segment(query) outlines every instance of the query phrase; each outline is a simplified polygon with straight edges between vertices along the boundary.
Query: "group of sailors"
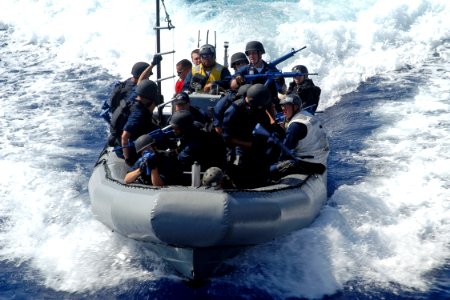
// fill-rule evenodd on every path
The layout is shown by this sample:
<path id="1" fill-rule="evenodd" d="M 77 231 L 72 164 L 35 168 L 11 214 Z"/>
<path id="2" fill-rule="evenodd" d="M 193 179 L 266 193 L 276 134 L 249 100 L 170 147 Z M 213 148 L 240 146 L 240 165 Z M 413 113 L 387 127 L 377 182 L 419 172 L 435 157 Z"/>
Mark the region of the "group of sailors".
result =
<path id="1" fill-rule="evenodd" d="M 199 48 L 200 64 L 194 64 L 184 78 L 182 92 L 178 92 L 172 100 L 174 111 L 168 119 L 155 121 L 154 110 L 160 102 L 157 84 L 148 79 L 154 66 L 160 63 L 162 57 L 155 55 L 151 64 L 140 62 L 133 66 L 132 77 L 116 88 L 105 106 L 111 115 L 111 135 L 108 141 L 110 146 L 120 147 L 121 154 L 130 168 L 124 179 L 125 183 L 139 182 L 156 186 L 179 185 L 191 185 L 190 178 L 184 175 L 198 168 L 203 174 L 203 185 L 227 188 L 254 188 L 272 183 L 289 174 L 321 174 L 325 171 L 329 148 L 326 134 L 321 124 L 314 115 L 319 101 L 320 90 L 308 77 L 308 70 L 302 65 L 294 67 L 292 71 L 304 74 L 295 78 L 288 88 L 282 76 L 269 81 L 267 77 L 255 76 L 249 80 L 245 76 L 279 71 L 261 58 L 265 51 L 260 41 L 252 41 L 246 44 L 245 54 L 241 52 L 233 54 L 230 66 L 236 70 L 232 77 L 228 69 L 216 62 L 216 52 L 214 46 L 207 44 Z M 190 104 L 190 93 L 214 93 L 220 89 L 222 96 L 215 106 L 213 115 Z"/>

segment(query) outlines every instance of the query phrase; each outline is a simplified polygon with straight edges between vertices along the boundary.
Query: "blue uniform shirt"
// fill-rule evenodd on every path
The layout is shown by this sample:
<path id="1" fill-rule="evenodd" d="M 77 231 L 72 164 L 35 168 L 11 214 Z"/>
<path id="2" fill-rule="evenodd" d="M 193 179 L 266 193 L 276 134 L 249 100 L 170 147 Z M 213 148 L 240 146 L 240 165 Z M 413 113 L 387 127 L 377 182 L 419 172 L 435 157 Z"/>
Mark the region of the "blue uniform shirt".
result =
<path id="1" fill-rule="evenodd" d="M 131 108 L 131 112 L 127 122 L 124 127 L 124 131 L 130 132 L 132 140 L 136 140 L 139 136 L 148 133 L 159 128 L 156 124 L 153 123 L 153 115 L 140 101 L 136 101 Z"/>

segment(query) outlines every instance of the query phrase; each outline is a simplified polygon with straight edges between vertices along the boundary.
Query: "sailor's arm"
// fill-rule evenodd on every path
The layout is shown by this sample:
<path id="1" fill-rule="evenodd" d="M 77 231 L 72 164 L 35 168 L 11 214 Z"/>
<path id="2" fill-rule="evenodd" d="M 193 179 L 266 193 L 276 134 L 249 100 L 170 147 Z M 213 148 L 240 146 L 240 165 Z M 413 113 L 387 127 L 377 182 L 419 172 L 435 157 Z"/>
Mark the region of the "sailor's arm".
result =
<path id="1" fill-rule="evenodd" d="M 134 170 L 127 173 L 125 176 L 124 180 L 125 184 L 129 184 L 135 182 L 140 175 L 141 175 L 141 171 L 140 168 L 138 168 Z"/>
<path id="2" fill-rule="evenodd" d="M 129 159 L 130 155 L 130 149 L 128 148 L 128 144 L 131 137 L 131 134 L 127 131 L 124 130 L 121 137 L 121 145 L 123 148 L 123 153 L 125 160 Z"/>

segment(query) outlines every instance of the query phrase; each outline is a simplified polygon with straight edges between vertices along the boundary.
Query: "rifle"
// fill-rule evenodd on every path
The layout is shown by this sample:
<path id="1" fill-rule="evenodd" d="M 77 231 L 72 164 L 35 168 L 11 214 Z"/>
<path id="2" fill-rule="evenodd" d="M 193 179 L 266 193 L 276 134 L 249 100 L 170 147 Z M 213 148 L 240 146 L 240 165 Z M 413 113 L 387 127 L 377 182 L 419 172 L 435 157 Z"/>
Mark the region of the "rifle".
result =
<path id="1" fill-rule="evenodd" d="M 161 129 L 157 129 L 149 133 L 148 135 L 152 137 L 157 141 L 155 142 L 161 141 L 163 138 L 168 137 L 166 138 L 171 138 L 175 136 L 173 129 L 171 125 L 169 125 Z"/>
<path id="2" fill-rule="evenodd" d="M 165 137 L 170 138 L 174 137 L 175 135 L 173 129 L 171 125 L 169 125 L 161 129 L 157 129 L 147 134 L 150 136 L 154 138 L 156 142 L 157 143 L 162 141 Z M 119 157 L 119 153 L 121 153 L 122 149 L 126 148 L 130 148 L 134 147 L 134 142 L 130 140 L 129 140 L 127 144 L 123 146 L 116 146 L 112 151 L 116 153 Z"/>
<path id="3" fill-rule="evenodd" d="M 291 150 L 286 147 L 275 135 L 274 133 L 271 133 L 266 130 L 259 122 L 255 127 L 253 131 L 253 135 L 260 135 L 268 137 L 268 141 L 271 141 L 275 143 L 281 150 L 284 154 L 288 156 L 292 159 L 296 161 L 300 160 L 293 154 Z"/>
<path id="4" fill-rule="evenodd" d="M 315 158 L 309 155 L 308 156 L 296 157 L 293 152 L 289 149 L 276 137 L 274 133 L 269 133 L 262 125 L 258 123 L 255 127 L 253 133 L 254 135 L 259 134 L 268 137 L 268 141 L 272 141 L 280 148 L 283 153 L 287 156 L 294 162 L 294 167 L 296 163 L 301 170 L 301 174 L 322 174 L 326 169 L 326 167 L 320 163 L 303 162 L 301 159 Z M 292 164 L 288 161 L 288 166 L 285 165 L 284 167 L 288 167 Z M 277 165 L 278 170 L 279 165 Z"/>
<path id="5" fill-rule="evenodd" d="M 273 71 L 269 71 L 269 72 L 262 74 L 244 75 L 244 77 L 247 83 L 248 83 L 256 79 L 262 78 L 266 78 L 267 79 L 265 83 L 266 86 L 279 77 L 285 77 L 283 78 L 290 77 L 304 76 L 311 75 L 318 75 L 318 73 L 312 73 L 292 72 L 282 72 L 278 71 L 274 72 Z"/>
<path id="6" fill-rule="evenodd" d="M 282 62 L 283 62 L 291 57 L 298 52 L 306 48 L 306 46 L 305 46 L 301 48 L 297 50 L 296 51 L 293 47 L 291 50 L 292 51 L 276 59 L 268 64 L 269 68 L 276 68 L 276 65 Z"/>
<path id="7" fill-rule="evenodd" d="M 291 77 L 301 76 L 312 75 L 318 75 L 318 73 L 313 73 L 291 72 L 282 72 L 276 71 L 278 72 L 269 71 L 269 72 L 262 74 L 245 75 L 243 76 L 246 82 L 246 83 L 250 83 L 254 80 L 260 78 L 266 78 L 266 81 L 264 85 L 268 87 L 274 80 L 278 91 L 281 91 L 282 88 L 281 83 L 276 82 L 276 78 L 284 77 L 282 78 Z"/>
<path id="8" fill-rule="evenodd" d="M 289 149 L 278 139 L 274 133 L 271 133 L 266 130 L 259 122 L 255 127 L 253 131 L 254 136 L 255 135 L 262 135 L 268 137 L 268 141 L 271 141 L 275 143 L 281 150 L 284 154 L 288 156 L 292 159 L 298 162 L 300 159 L 294 155 L 294 153 Z M 309 158 L 313 158 L 313 156 L 301 156 L 303 157 L 299 157 L 303 159 Z"/>
<path id="9" fill-rule="evenodd" d="M 111 117 L 109 104 L 107 108 L 105 105 L 101 108 L 103 109 L 101 113 L 100 114 L 101 117 L 110 125 L 111 125 Z"/>

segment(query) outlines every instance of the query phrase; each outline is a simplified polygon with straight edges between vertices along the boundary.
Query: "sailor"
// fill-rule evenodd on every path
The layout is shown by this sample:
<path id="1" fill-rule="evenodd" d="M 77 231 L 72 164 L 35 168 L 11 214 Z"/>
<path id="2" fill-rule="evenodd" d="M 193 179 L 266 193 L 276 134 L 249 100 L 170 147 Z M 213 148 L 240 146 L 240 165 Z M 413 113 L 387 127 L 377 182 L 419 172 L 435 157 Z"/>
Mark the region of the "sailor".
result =
<path id="1" fill-rule="evenodd" d="M 118 107 L 121 100 L 124 99 L 128 101 L 134 102 L 136 97 L 136 93 L 135 89 L 140 80 L 147 79 L 152 75 L 152 71 L 153 67 L 159 64 L 162 59 L 162 55 L 156 54 L 153 58 L 151 64 L 149 64 L 146 62 L 136 62 L 132 67 L 131 72 L 132 76 L 124 81 L 119 81 L 115 83 L 109 99 L 107 105 L 109 109 L 109 113 L 113 114 L 116 108 Z"/>
<path id="2" fill-rule="evenodd" d="M 264 46 L 261 42 L 257 41 L 251 41 L 246 44 L 245 54 L 248 56 L 249 64 L 240 68 L 235 74 L 232 79 L 230 85 L 231 88 L 237 90 L 242 84 L 249 83 L 253 84 L 258 83 L 265 84 L 267 79 L 265 78 L 256 79 L 250 82 L 246 81 L 244 77 L 246 75 L 251 75 L 264 74 L 270 72 L 280 72 L 276 67 L 270 68 L 269 67 L 268 63 L 263 60 L 262 56 L 265 52 Z M 284 78 L 280 77 L 271 82 L 268 87 L 271 94 L 271 99 L 274 104 L 277 111 L 281 111 L 279 104 L 278 93 L 285 94 L 285 87 Z"/>
<path id="3" fill-rule="evenodd" d="M 294 77 L 287 90 L 286 94 L 297 94 L 302 100 L 303 105 L 303 109 L 314 115 L 318 107 L 319 101 L 320 99 L 321 89 L 317 86 L 314 83 L 308 76 L 308 69 L 303 65 L 297 65 L 292 68 L 292 72 L 298 72 L 306 74 L 306 75 Z"/>
<path id="4" fill-rule="evenodd" d="M 326 170 L 327 160 L 329 153 L 329 146 L 326 133 L 318 119 L 305 110 L 301 110 L 302 106 L 302 101 L 296 94 L 290 94 L 280 101 L 285 118 L 286 135 L 283 143 L 286 148 L 292 151 L 293 157 L 284 153 L 281 156 L 279 162 L 271 166 L 271 178 L 275 180 L 287 175 L 295 173 L 306 174 L 321 174 Z"/>
<path id="5" fill-rule="evenodd" d="M 259 136 L 253 136 L 253 130 L 258 123 L 268 130 L 272 131 L 272 127 L 271 120 L 267 111 L 268 107 L 272 106 L 271 95 L 267 87 L 262 84 L 256 84 L 249 87 L 246 93 L 246 97 L 235 102 L 225 111 L 222 129 L 222 135 L 229 149 L 228 162 L 228 173 L 237 187 L 249 188 L 260 186 L 267 182 L 270 162 L 266 154 L 268 147 L 266 139 Z"/>
<path id="6" fill-rule="evenodd" d="M 144 134 L 137 139 L 134 144 L 136 151 L 140 157 L 132 167 L 128 171 L 123 181 L 127 184 L 134 182 L 136 182 L 160 187 L 167 185 L 178 184 L 181 180 L 182 172 L 181 174 L 181 169 L 175 157 L 171 156 L 168 152 L 159 150 L 157 142 L 154 138 L 147 134 Z"/>
<path id="7" fill-rule="evenodd" d="M 199 92 L 210 93 L 213 86 L 219 87 L 225 90 L 229 88 L 229 80 L 231 76 L 229 69 L 216 62 L 216 52 L 215 47 L 209 44 L 206 44 L 201 47 L 199 51 L 201 63 L 193 66 L 191 72 L 186 77 L 183 88 L 183 91 Z"/>
<path id="8" fill-rule="evenodd" d="M 189 60 L 185 59 L 181 59 L 176 65 L 176 68 L 177 74 L 179 77 L 175 85 L 175 92 L 176 94 L 182 92 L 185 79 L 187 75 L 191 70 L 192 68 L 192 64 Z"/>
<path id="9" fill-rule="evenodd" d="M 133 165 L 137 158 L 136 152 L 132 149 L 130 149 L 130 142 L 135 140 L 142 135 L 146 133 L 151 132 L 159 128 L 153 121 L 153 111 L 155 108 L 158 95 L 158 88 L 155 82 L 145 79 L 139 83 L 136 89 L 137 95 L 135 103 L 131 107 L 130 114 L 123 129 L 121 136 L 121 145 L 123 148 L 123 155 L 128 165 Z"/>
<path id="10" fill-rule="evenodd" d="M 108 144 L 111 146 L 119 145 L 123 127 L 129 114 L 129 108 L 134 102 L 136 98 L 136 87 L 139 82 L 145 79 L 148 79 L 154 66 L 158 65 L 162 59 L 162 55 L 156 54 L 153 58 L 151 64 L 144 62 L 138 62 L 133 65 L 131 72 L 132 76 L 123 82 L 119 81 L 115 83 L 109 99 L 104 103 L 102 109 L 104 109 L 101 115 L 110 125 L 110 134 L 108 138 Z"/>
<path id="11" fill-rule="evenodd" d="M 236 52 L 238 53 L 234 53 L 231 57 L 230 62 L 231 67 L 234 69 L 235 73 L 242 67 L 248 65 L 249 63 L 249 62 L 245 54 L 241 52 Z"/>
<path id="12" fill-rule="evenodd" d="M 197 48 L 191 51 L 191 60 L 193 65 L 199 65 L 201 63 L 199 51 L 201 50 Z"/>
<path id="13" fill-rule="evenodd" d="M 231 105 L 235 101 L 245 98 L 247 90 L 252 85 L 248 84 L 245 84 L 238 89 L 237 93 L 230 89 L 223 95 L 216 104 L 214 108 L 214 114 L 213 125 L 215 130 L 218 134 L 222 134 L 222 125 L 225 112 Z"/>
<path id="14" fill-rule="evenodd" d="M 205 131 L 195 126 L 193 116 L 189 111 L 184 110 L 180 110 L 173 113 L 170 124 L 173 128 L 175 135 L 179 138 L 177 159 L 181 164 L 183 171 L 190 171 L 193 164 L 196 162 L 200 165 L 202 171 L 204 171 L 210 167 L 214 166 L 223 169 L 225 166 L 225 146 L 221 137 L 214 133 Z"/>
<path id="15" fill-rule="evenodd" d="M 193 118 L 196 125 L 202 128 L 206 128 L 211 122 L 211 120 L 205 112 L 199 108 L 195 106 L 191 105 L 190 97 L 189 96 L 186 92 L 181 92 L 177 94 L 176 94 L 172 100 L 175 107 L 175 111 L 184 110 L 186 110 L 190 112 Z M 169 117 L 168 123 L 170 123 L 170 119 Z"/>

